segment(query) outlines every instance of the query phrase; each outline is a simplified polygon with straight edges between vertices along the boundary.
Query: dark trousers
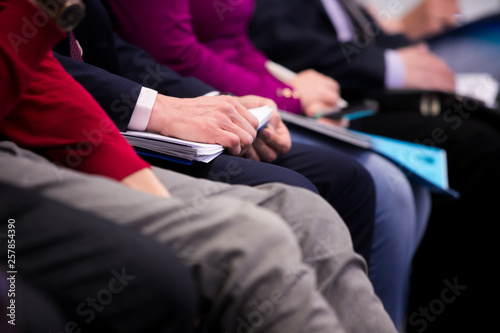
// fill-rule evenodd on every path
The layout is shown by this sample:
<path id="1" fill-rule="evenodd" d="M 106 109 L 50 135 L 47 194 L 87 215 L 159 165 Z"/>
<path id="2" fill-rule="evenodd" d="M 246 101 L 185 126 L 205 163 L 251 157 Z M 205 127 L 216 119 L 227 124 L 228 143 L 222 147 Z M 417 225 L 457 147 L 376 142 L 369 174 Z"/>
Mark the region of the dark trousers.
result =
<path id="1" fill-rule="evenodd" d="M 487 301 L 498 299 L 496 275 L 493 271 L 497 258 L 493 254 L 498 252 L 496 245 L 498 235 L 493 230 L 500 221 L 498 212 L 500 181 L 500 135 L 498 131 L 485 122 L 478 119 L 457 114 L 427 118 L 411 112 L 398 112 L 394 113 L 384 113 L 371 117 L 354 121 L 351 126 L 359 130 L 413 142 L 436 146 L 446 150 L 448 159 L 450 186 L 461 193 L 459 200 L 449 200 L 437 195 L 433 196 L 433 207 L 427 231 L 415 258 L 413 269 L 412 283 L 407 328 L 407 332 L 448 332 L 465 330 L 472 327 L 476 332 L 483 328 L 490 328 L 497 321 L 492 313 L 493 309 L 484 305 Z"/>
<path id="2" fill-rule="evenodd" d="M 149 162 L 157 166 L 193 176 L 233 184 L 256 185 L 272 182 L 279 182 L 294 186 L 304 187 L 320 194 L 324 198 L 335 208 L 345 222 L 351 234 L 355 251 L 363 256 L 368 262 L 372 245 L 375 214 L 375 190 L 373 181 L 367 171 L 356 161 L 346 154 L 329 149 L 297 143 L 293 143 L 292 149 L 286 154 L 280 156 L 271 164 L 258 162 L 228 155 L 221 155 L 208 164 L 198 163 L 188 166 L 159 159 L 149 158 Z"/>
<path id="3" fill-rule="evenodd" d="M 3 260 L 0 273 L 3 281 L 12 275 L 8 271 L 16 270 L 15 278 L 16 324 L 4 326 L 19 332 L 67 332 L 128 332 L 189 332 L 193 325 L 197 309 L 196 294 L 188 271 L 172 252 L 165 247 L 129 228 L 121 227 L 104 220 L 73 209 L 42 197 L 35 192 L 0 184 L 0 247 Z M 15 263 L 8 262 L 16 266 L 7 267 L 6 256 L 10 239 L 15 239 Z M 0 300 L 10 302 L 4 289 L 12 286 L 10 281 L 2 290 Z M 2 321 L 11 319 L 5 316 L 2 305 Z M 15 236 L 10 236 L 9 230 L 15 230 Z"/>

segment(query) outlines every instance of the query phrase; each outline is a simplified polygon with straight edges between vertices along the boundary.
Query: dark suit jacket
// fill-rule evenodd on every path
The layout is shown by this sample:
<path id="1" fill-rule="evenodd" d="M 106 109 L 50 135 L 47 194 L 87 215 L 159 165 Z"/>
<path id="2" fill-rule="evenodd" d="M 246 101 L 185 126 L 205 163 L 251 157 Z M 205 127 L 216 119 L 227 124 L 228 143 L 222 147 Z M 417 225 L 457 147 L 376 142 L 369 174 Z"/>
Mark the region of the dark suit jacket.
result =
<path id="1" fill-rule="evenodd" d="M 370 43 L 358 42 L 341 43 L 338 39 L 336 31 L 323 7 L 321 0 L 256 0 L 256 7 L 250 26 L 250 36 L 257 47 L 266 53 L 270 59 L 285 66 L 294 71 L 299 71 L 312 68 L 334 78 L 340 83 L 343 96 L 347 98 L 352 95 L 357 96 L 361 93 L 373 93 L 383 90 L 385 82 L 385 62 L 384 53 L 387 47 L 399 47 L 409 45 L 409 41 L 401 36 L 389 36 L 383 33 L 371 17 L 364 13 L 374 27 L 375 37 Z M 361 32 L 360 28 L 356 27 L 356 32 Z"/>
<path id="2" fill-rule="evenodd" d="M 54 50 L 56 57 L 70 74 L 87 89 L 105 110 L 121 130 L 125 129 L 129 122 L 141 88 L 143 86 L 156 90 L 165 95 L 183 98 L 200 96 L 215 89 L 194 78 L 184 78 L 165 66 L 160 65 L 145 51 L 128 43 L 113 33 L 111 20 L 104 6 L 97 0 L 85 0 L 87 15 L 80 25 L 75 29 L 74 33 L 83 50 L 84 64 L 70 58 L 69 41 L 65 40 L 56 46 Z"/>

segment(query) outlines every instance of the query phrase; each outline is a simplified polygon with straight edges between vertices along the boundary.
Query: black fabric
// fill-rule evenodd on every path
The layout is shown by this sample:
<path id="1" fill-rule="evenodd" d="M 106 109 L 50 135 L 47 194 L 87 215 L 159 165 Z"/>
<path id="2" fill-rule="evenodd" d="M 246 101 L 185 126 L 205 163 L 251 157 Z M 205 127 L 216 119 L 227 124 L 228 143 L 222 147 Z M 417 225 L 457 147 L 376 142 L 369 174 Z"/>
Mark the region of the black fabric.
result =
<path id="1" fill-rule="evenodd" d="M 500 181 L 500 136 L 499 132 L 480 120 L 462 116 L 426 118 L 411 112 L 391 112 L 353 121 L 351 126 L 355 129 L 417 143 L 444 148 L 447 153 L 450 186 L 460 192 L 461 196 L 458 200 L 450 200 L 438 195 L 433 196 L 433 207 L 427 231 L 416 255 L 413 267 L 409 314 L 407 332 L 449 332 L 466 330 L 477 331 L 493 327 L 497 321 L 487 306 L 481 306 L 499 297 L 493 263 L 496 262 L 496 232 L 491 233 L 500 220 L 498 208 Z M 452 283 L 456 280 L 459 285 L 467 286 L 454 300 L 446 304 L 442 296 L 449 288 L 445 281 Z M 446 300 L 451 299 L 452 294 L 446 293 Z M 426 308 L 429 314 L 427 318 L 423 313 Z"/>
<path id="2" fill-rule="evenodd" d="M 361 98 L 365 92 L 383 91 L 385 85 L 385 60 L 383 43 L 389 40 L 395 44 L 395 39 L 389 38 L 381 31 L 372 18 L 363 13 L 372 26 L 370 35 L 375 37 L 368 42 L 363 40 L 362 33 L 352 42 L 343 43 L 339 41 L 335 29 L 326 13 L 320 0 L 256 0 L 255 12 L 250 23 L 249 30 L 250 36 L 256 47 L 260 49 L 272 60 L 296 72 L 312 68 L 335 79 L 340 83 L 342 95 L 345 99 Z"/>
<path id="3" fill-rule="evenodd" d="M 84 332 L 175 332 L 188 331 L 193 324 L 197 307 L 195 290 L 187 269 L 168 249 L 152 240 L 139 235 L 138 231 L 118 226 L 84 212 L 75 210 L 40 196 L 34 192 L 0 184 L 0 234 L 8 235 L 8 219 L 15 219 L 15 245 L 17 278 L 34 289 L 19 294 L 20 310 L 24 310 L 16 318 L 19 327 L 36 327 L 34 320 L 42 320 L 39 327 L 60 323 L 64 320 L 62 327 L 49 327 L 52 332 L 65 332 L 67 324 L 80 328 Z M 7 239 L 2 239 L 0 246 L 2 253 L 7 253 Z M 46 308 L 32 309 L 39 303 L 52 304 Z"/>

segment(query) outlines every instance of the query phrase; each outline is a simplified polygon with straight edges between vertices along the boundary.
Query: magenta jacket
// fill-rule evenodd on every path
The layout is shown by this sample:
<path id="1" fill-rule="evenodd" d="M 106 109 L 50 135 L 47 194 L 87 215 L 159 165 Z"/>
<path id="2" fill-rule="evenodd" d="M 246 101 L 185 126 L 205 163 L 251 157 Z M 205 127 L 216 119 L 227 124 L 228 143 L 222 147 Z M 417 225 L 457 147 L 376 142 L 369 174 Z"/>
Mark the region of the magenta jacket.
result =
<path id="1" fill-rule="evenodd" d="M 184 76 L 194 76 L 221 91 L 233 93 L 238 96 L 252 94 L 274 99 L 280 109 L 296 113 L 301 113 L 300 100 L 294 97 L 292 88 L 272 76 L 265 68 L 266 57 L 252 45 L 247 34 L 247 26 L 253 12 L 254 0 L 232 0 L 228 1 L 214 0 L 108 0 L 116 19 L 116 31 L 126 39 L 148 51 L 158 62 L 166 65 Z"/>

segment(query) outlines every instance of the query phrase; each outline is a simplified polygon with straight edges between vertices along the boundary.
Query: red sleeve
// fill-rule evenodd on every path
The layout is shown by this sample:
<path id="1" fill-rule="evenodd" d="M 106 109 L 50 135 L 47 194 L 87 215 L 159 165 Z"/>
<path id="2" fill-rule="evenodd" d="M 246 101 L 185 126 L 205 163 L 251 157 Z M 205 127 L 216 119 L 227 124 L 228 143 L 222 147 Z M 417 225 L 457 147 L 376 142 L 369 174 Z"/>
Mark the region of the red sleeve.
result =
<path id="1" fill-rule="evenodd" d="M 0 82 L 2 82 L 0 92 L 0 121 L 13 109 L 35 74 L 39 64 L 45 56 L 47 51 L 51 49 L 65 34 L 61 31 L 41 12 L 26 0 L 20 0 L 10 1 L 0 0 Z M 43 18 L 48 19 L 43 22 Z"/>
<path id="2" fill-rule="evenodd" d="M 49 53 L 40 65 L 32 83 L 28 87 L 25 93 L 21 96 L 21 100 L 0 125 L 0 133 L 20 146 L 27 149 L 35 151 L 64 166 L 87 173 L 101 175 L 120 180 L 133 173 L 149 165 L 138 156 L 133 149 L 122 136 L 112 121 L 86 90 L 80 85 L 65 71 L 57 60 Z"/>

